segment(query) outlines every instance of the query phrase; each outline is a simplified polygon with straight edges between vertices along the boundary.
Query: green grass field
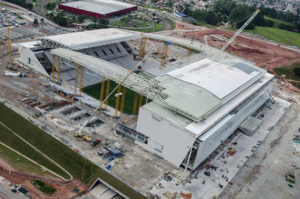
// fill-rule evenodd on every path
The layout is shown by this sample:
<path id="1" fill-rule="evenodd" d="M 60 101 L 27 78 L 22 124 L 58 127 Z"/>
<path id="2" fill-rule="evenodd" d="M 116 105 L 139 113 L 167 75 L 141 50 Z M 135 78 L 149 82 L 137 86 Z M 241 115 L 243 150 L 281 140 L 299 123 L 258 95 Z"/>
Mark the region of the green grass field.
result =
<path id="1" fill-rule="evenodd" d="M 288 45 L 300 47 L 300 34 L 298 33 L 293 32 L 277 28 L 272 27 L 268 27 L 256 26 L 254 30 L 249 30 L 247 31 L 256 34 L 258 34 L 268 39 L 278 42 Z"/>
<path id="2" fill-rule="evenodd" d="M 4 143 L 14 149 L 31 159 L 46 167 L 47 168 L 56 173 L 67 179 L 71 177 L 66 173 L 64 171 L 49 160 L 36 151 L 30 146 L 22 140 L 16 136 L 10 131 L 2 125 L 0 123 L 0 141 Z"/>
<path id="3" fill-rule="evenodd" d="M 290 23 L 277 19 L 268 17 L 269 16 L 264 16 L 265 19 L 273 21 L 273 27 L 274 27 L 278 28 L 280 24 L 289 25 L 290 26 L 294 26 L 294 24 Z"/>
<path id="4" fill-rule="evenodd" d="M 274 71 L 278 76 L 284 75 L 285 74 L 287 79 L 289 79 L 294 80 L 299 82 L 290 82 L 294 85 L 299 88 L 300 88 L 300 77 L 298 76 L 294 73 L 293 69 L 297 67 L 300 67 L 300 63 L 295 63 L 289 66 L 284 66 L 279 68 L 275 68 Z"/>
<path id="5" fill-rule="evenodd" d="M 1 144 L 0 145 L 0 158 L 2 159 L 10 165 L 12 165 L 14 169 L 15 169 L 20 172 L 36 174 L 42 176 L 46 175 L 50 175 L 53 176 L 53 175 L 44 170 L 39 166 L 25 158 L 16 153 L 5 146 Z"/>
<path id="6" fill-rule="evenodd" d="M 136 92 L 133 91 L 129 89 L 126 89 L 125 99 L 124 106 L 124 113 L 132 114 L 133 112 L 134 99 L 135 97 Z M 83 89 L 83 93 L 84 92 L 92 97 L 96 98 L 94 99 L 99 99 L 100 95 L 101 87 L 101 83 L 93 85 L 92 85 Z M 115 91 L 108 100 L 108 102 L 109 106 L 114 107 L 115 107 L 116 100 L 115 93 L 116 95 L 117 91 Z M 110 89 L 108 90 L 112 91 L 117 85 L 115 82 L 111 81 L 110 82 Z M 143 99 L 142 105 L 144 105 L 146 103 L 146 99 L 144 96 Z M 107 80 L 105 83 L 105 86 L 104 95 L 106 91 Z M 120 99 L 120 105 L 121 103 L 121 97 Z M 120 107 L 119 105 L 119 109 L 120 111 Z M 122 88 L 121 91 L 122 93 Z"/>
<path id="7" fill-rule="evenodd" d="M 273 27 L 257 26 L 252 30 L 243 30 L 246 32 L 257 34 L 262 36 L 267 39 L 284 44 L 292 46 L 296 46 L 300 48 L 300 33 L 298 33 L 278 28 L 279 24 L 283 24 L 291 26 L 295 26 L 293 24 L 276 19 L 271 18 L 266 16 L 264 16 L 266 19 L 271 20 L 274 22 Z M 237 29 L 230 26 L 229 26 L 225 29 L 233 31 L 237 31 Z"/>
<path id="8" fill-rule="evenodd" d="M 121 27 L 128 27 L 126 26 L 130 27 L 131 25 L 129 24 L 130 20 L 123 21 L 121 20 L 118 20 L 111 22 L 111 25 Z M 148 24 L 143 21 L 139 20 L 134 20 L 138 22 L 136 26 L 137 27 L 145 27 L 149 26 Z"/>
<path id="9" fill-rule="evenodd" d="M 138 199 L 143 198 L 140 194 L 133 190 L 125 184 L 112 176 L 88 160 L 84 158 L 68 147 L 51 136 L 10 109 L 4 105 L 5 104 L 0 103 L 0 121 L 11 129 L 16 133 L 56 162 L 66 169 L 75 178 L 79 178 L 83 182 L 89 185 L 98 177 L 110 184 L 121 192 L 126 195 L 130 198 L 134 198 Z M 3 126 L 0 131 L 3 138 L 1 138 L 4 143 L 13 145 L 12 149 L 13 148 L 29 156 L 34 156 L 34 151 L 31 155 L 32 150 L 18 140 L 16 136 L 13 137 L 6 132 L 8 131 L 3 129 Z M 38 161 L 44 161 L 44 159 L 38 155 L 32 158 Z"/>
<path id="10" fill-rule="evenodd" d="M 145 22 L 145 21 L 138 19 L 133 19 L 126 17 L 128 18 L 123 18 L 123 20 L 120 19 L 120 20 L 113 21 L 109 24 L 112 26 L 116 26 L 120 28 L 128 28 L 136 31 L 143 32 L 155 32 L 160 31 L 164 29 L 164 25 L 162 24 L 158 24 L 154 22 L 148 21 Z M 136 21 L 138 23 L 134 26 L 131 24 L 132 20 Z M 147 28 L 148 26 L 152 26 L 151 28 Z M 134 29 L 136 28 L 141 28 L 143 29 Z M 143 28 L 144 26 L 146 28 Z"/>

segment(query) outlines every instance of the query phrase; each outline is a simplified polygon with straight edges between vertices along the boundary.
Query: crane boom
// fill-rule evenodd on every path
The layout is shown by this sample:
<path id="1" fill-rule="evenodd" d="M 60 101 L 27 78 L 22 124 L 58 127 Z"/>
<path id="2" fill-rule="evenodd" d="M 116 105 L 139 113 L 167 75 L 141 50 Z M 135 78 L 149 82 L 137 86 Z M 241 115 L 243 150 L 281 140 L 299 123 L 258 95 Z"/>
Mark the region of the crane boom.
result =
<path id="1" fill-rule="evenodd" d="M 257 15 L 260 11 L 258 8 L 247 21 L 243 25 L 234 35 L 223 47 L 221 50 L 224 51 L 236 38 L 251 22 Z"/>

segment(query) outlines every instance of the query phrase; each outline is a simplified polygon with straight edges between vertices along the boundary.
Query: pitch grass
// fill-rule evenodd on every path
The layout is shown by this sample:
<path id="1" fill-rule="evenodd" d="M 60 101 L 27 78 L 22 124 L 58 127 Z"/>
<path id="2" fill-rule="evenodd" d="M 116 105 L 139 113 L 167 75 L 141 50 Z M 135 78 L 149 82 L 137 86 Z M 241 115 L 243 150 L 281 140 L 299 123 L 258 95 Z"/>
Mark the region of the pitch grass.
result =
<path id="1" fill-rule="evenodd" d="M 38 165 L 32 162 L 16 153 L 5 146 L 1 144 L 0 145 L 0 158 L 2 159 L 10 165 L 15 169 L 20 172 L 27 173 L 31 173 L 36 174 L 41 176 L 48 175 L 54 176 L 54 175 L 45 171 Z"/>
<path id="2" fill-rule="evenodd" d="M 127 88 L 125 93 L 124 112 L 125 113 L 129 114 L 133 114 L 133 110 L 134 100 L 136 92 L 133 91 Z M 98 83 L 84 88 L 83 91 L 84 92 L 92 97 L 99 100 L 100 96 L 101 87 L 101 83 Z M 109 107 L 110 106 L 115 108 L 116 100 L 115 94 L 117 93 L 117 89 L 111 96 L 108 100 Z M 110 81 L 110 89 L 108 90 L 112 91 L 117 85 L 114 81 Z M 107 81 L 105 81 L 104 97 L 105 99 L 105 96 Z M 143 106 L 146 102 L 147 101 L 145 97 L 143 97 L 143 101 L 142 104 Z M 121 99 L 122 97 L 120 97 L 119 109 L 120 111 Z M 123 88 L 121 88 L 121 92 L 123 92 Z M 138 102 L 139 100 L 139 94 L 138 96 Z M 136 109 L 137 111 L 139 110 L 137 109 Z"/>
<path id="3" fill-rule="evenodd" d="M 289 66 L 284 66 L 279 68 L 275 68 L 274 71 L 278 76 L 280 76 L 285 74 L 287 79 L 296 80 L 294 81 L 299 81 L 299 82 L 290 82 L 294 85 L 299 88 L 300 88 L 300 82 L 300 77 L 299 77 L 294 73 L 293 69 L 299 67 L 300 67 L 300 63 L 295 63 Z"/>
<path id="4" fill-rule="evenodd" d="M 144 198 L 144 197 L 111 175 L 88 160 L 84 158 L 51 136 L 10 109 L 4 105 L 5 104 L 0 103 L 0 121 L 14 131 L 28 142 L 33 145 L 42 152 L 67 170 L 75 178 L 79 179 L 86 184 L 91 185 L 94 181 L 98 177 L 105 181 L 109 184 L 117 189 L 122 193 L 130 198 L 139 199 Z M 21 143 L 10 141 L 16 145 L 20 150 L 24 150 L 25 145 Z M 40 156 L 35 158 L 40 159 Z M 8 143 L 5 140 L 4 143 Z M 16 136 L 13 138 L 16 139 Z"/>

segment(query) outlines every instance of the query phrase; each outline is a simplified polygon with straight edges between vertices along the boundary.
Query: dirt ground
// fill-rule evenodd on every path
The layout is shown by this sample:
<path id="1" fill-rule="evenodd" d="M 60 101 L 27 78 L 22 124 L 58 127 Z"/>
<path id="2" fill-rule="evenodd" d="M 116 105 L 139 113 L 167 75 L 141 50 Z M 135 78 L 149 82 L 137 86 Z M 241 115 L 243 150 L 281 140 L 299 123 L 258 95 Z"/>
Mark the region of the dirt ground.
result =
<path id="1" fill-rule="evenodd" d="M 80 190 L 84 190 L 84 188 L 83 187 L 79 187 L 78 184 L 71 183 L 67 185 L 57 185 L 51 184 L 51 186 L 55 188 L 56 192 L 52 195 L 50 196 L 43 193 L 37 189 L 32 185 L 31 180 L 24 177 L 10 175 L 2 171 L 0 171 L 0 176 L 2 176 L 12 183 L 17 184 L 19 184 L 28 189 L 32 198 L 33 199 L 50 199 L 57 198 L 55 199 L 63 198 L 61 199 L 71 198 L 77 195 L 71 191 L 76 187 L 80 189 Z M 13 167 L 6 162 L 0 159 L 0 166 L 1 166 L 7 169 L 14 171 Z"/>
<path id="2" fill-rule="evenodd" d="M 279 45 L 275 45 L 264 41 L 252 38 L 246 37 L 238 36 L 233 43 L 233 44 L 228 47 L 227 51 L 231 53 L 239 56 L 251 61 L 255 62 L 257 66 L 262 67 L 269 71 L 269 72 L 273 73 L 274 68 L 290 65 L 294 62 L 300 61 L 300 53 L 283 47 Z M 195 32 L 190 32 L 184 33 L 185 37 L 196 39 L 204 42 L 204 35 L 208 35 L 207 40 L 208 44 L 215 47 L 220 48 L 226 43 L 228 39 L 232 37 L 234 33 L 230 31 L 221 30 L 213 29 L 207 30 L 202 30 Z"/>

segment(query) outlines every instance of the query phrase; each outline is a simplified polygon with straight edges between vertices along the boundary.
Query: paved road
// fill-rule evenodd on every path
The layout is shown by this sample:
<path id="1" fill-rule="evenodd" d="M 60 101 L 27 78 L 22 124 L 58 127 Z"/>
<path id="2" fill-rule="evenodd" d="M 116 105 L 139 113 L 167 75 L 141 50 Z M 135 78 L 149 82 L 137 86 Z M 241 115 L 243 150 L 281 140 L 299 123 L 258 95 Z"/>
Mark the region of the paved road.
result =
<path id="1" fill-rule="evenodd" d="M 2 184 L 0 184 L 0 198 L 3 199 L 28 199 L 28 198 L 20 194 L 14 193 L 10 190 L 10 188 Z"/>

